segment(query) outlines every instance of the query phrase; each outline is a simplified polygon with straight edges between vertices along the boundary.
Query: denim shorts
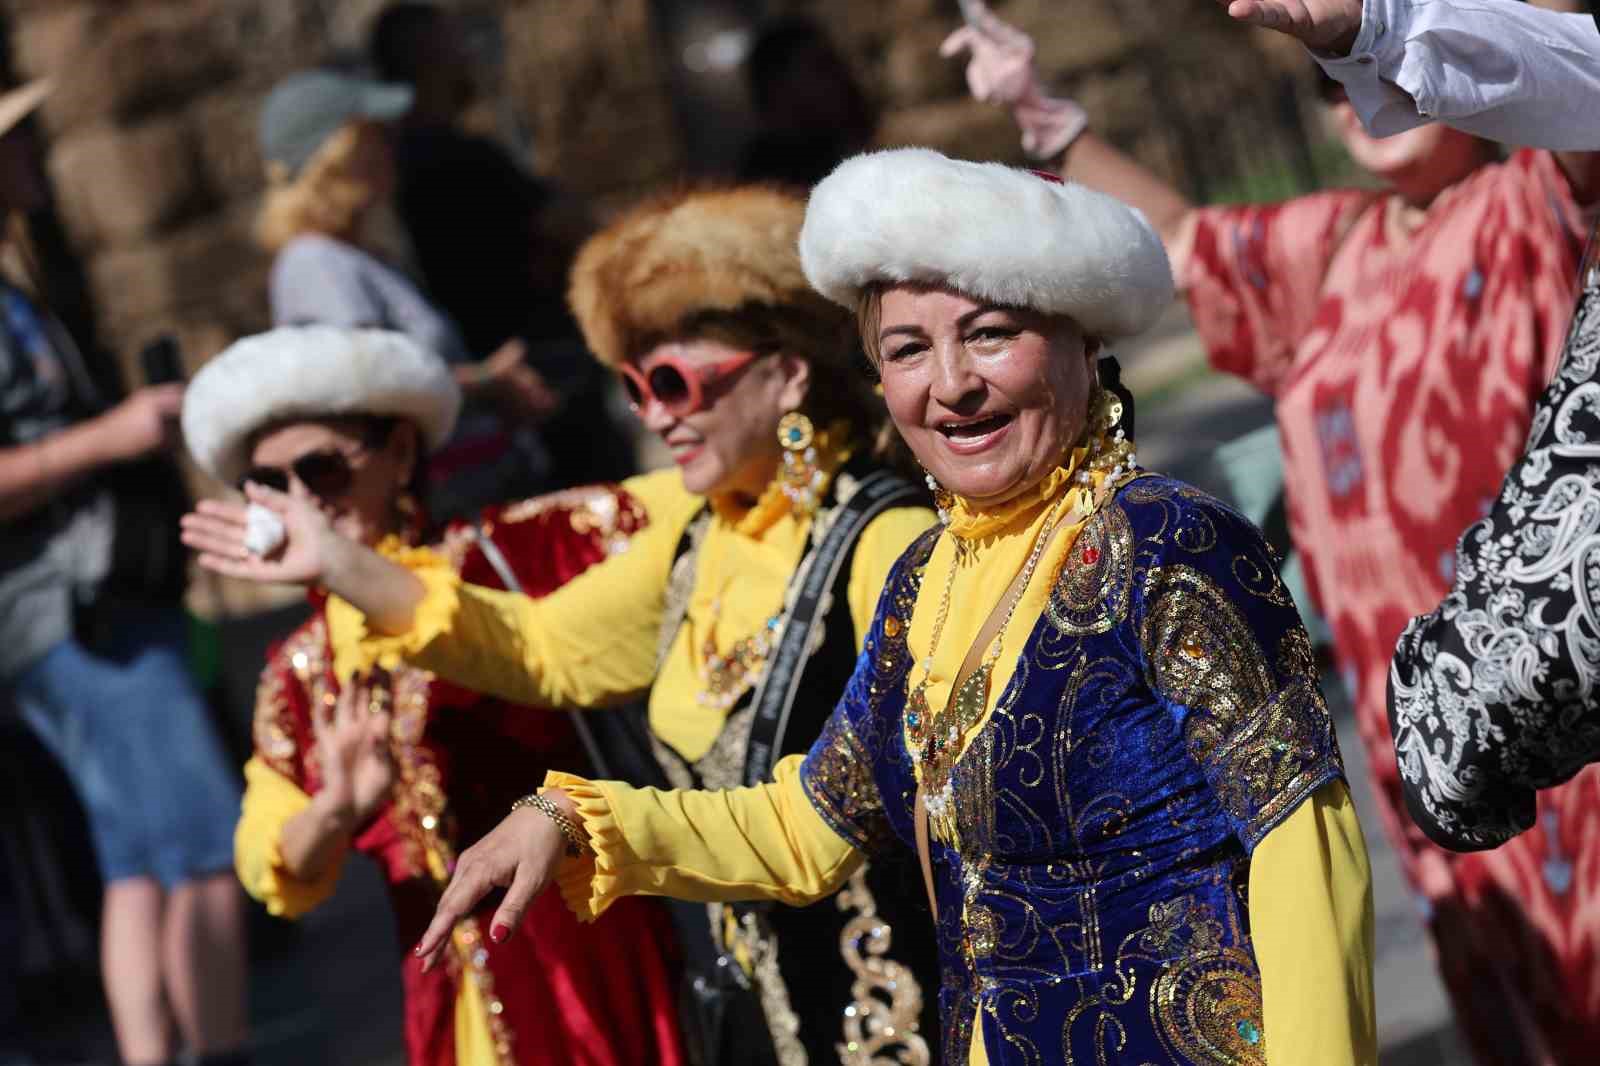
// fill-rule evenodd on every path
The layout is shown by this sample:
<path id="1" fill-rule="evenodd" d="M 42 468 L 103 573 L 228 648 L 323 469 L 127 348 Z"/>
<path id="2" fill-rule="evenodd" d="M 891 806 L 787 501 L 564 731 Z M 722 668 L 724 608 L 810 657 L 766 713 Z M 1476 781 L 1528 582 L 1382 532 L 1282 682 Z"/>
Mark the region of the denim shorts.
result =
<path id="1" fill-rule="evenodd" d="M 232 868 L 232 834 L 240 812 L 241 785 L 237 771 L 230 766 L 186 662 L 186 621 L 177 609 L 141 609 L 119 618 L 109 647 L 89 651 L 74 638 L 59 643 L 14 679 L 14 697 L 22 717 L 63 765 L 85 809 L 102 876 L 106 882 L 152 876 L 168 888 Z"/>

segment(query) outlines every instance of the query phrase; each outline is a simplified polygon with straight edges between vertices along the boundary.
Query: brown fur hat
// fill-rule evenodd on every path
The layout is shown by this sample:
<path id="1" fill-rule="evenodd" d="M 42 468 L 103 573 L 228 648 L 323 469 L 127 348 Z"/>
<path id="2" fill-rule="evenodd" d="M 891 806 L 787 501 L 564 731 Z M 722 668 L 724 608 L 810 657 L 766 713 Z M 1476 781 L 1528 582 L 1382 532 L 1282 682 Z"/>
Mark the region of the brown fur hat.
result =
<path id="1" fill-rule="evenodd" d="M 737 312 L 757 307 L 786 308 L 831 323 L 849 316 L 812 290 L 801 268 L 797 241 L 805 214 L 805 200 L 795 193 L 771 186 L 689 188 L 655 197 L 633 207 L 583 245 L 573 267 L 567 298 L 590 350 L 603 365 L 616 366 L 648 343 L 680 333 L 690 318 L 708 312 Z"/>

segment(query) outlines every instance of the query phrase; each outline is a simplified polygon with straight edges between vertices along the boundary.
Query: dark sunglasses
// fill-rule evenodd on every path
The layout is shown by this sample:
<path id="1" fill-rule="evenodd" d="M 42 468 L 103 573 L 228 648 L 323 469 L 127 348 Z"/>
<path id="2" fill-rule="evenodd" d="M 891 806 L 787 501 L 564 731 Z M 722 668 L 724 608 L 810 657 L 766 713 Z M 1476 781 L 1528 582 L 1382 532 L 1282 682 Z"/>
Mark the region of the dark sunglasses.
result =
<path id="1" fill-rule="evenodd" d="M 291 477 L 297 480 L 312 494 L 325 501 L 336 500 L 349 491 L 353 483 L 354 475 L 349 456 L 338 450 L 329 449 L 310 452 L 295 459 L 287 467 L 263 466 L 252 467 L 239 479 L 238 488 L 242 491 L 248 481 L 279 492 L 289 492 Z"/>
<path id="2" fill-rule="evenodd" d="M 743 369 L 765 352 L 745 352 L 717 364 L 696 366 L 680 356 L 670 355 L 655 362 L 646 373 L 626 362 L 618 368 L 634 411 L 640 411 L 652 401 L 658 403 L 676 418 L 697 412 L 708 405 L 707 394 L 715 384 Z"/>

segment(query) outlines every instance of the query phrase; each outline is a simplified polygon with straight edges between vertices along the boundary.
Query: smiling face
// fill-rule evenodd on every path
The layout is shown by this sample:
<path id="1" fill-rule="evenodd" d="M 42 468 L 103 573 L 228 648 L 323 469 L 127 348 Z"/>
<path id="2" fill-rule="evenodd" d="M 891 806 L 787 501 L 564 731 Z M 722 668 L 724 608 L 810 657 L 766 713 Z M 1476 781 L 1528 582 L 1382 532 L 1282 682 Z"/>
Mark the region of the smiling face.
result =
<path id="1" fill-rule="evenodd" d="M 800 408 L 809 387 L 809 365 L 804 359 L 781 352 L 759 357 L 730 372 L 709 377 L 711 368 L 737 361 L 744 351 L 709 338 L 666 341 L 649 349 L 631 364 L 648 380 L 652 370 L 669 361 L 691 373 L 700 372 L 705 405 L 700 410 L 675 414 L 657 400 L 647 396 L 637 412 L 646 426 L 667 444 L 690 492 L 705 495 L 734 494 L 754 500 L 773 478 L 782 455 L 775 431 L 784 413 Z"/>
<path id="2" fill-rule="evenodd" d="M 900 286 L 885 290 L 880 301 L 876 337 L 884 393 L 893 422 L 920 462 L 944 487 L 981 507 L 1000 504 L 1033 486 L 1058 465 L 1084 430 L 1096 348 L 1070 319 L 983 303 L 944 289 Z"/>
<path id="3" fill-rule="evenodd" d="M 288 493 L 315 503 L 338 534 L 362 544 L 375 545 L 387 534 L 400 531 L 395 503 L 409 484 L 414 464 L 419 460 L 416 429 L 408 422 L 395 423 L 385 437 L 374 436 L 368 423 L 355 419 L 334 419 L 288 423 L 266 429 L 255 441 L 250 455 L 251 468 L 268 468 L 289 473 L 297 461 L 309 456 L 341 455 L 351 471 L 347 489 L 328 499 L 311 492 L 298 475 L 289 477 Z"/>

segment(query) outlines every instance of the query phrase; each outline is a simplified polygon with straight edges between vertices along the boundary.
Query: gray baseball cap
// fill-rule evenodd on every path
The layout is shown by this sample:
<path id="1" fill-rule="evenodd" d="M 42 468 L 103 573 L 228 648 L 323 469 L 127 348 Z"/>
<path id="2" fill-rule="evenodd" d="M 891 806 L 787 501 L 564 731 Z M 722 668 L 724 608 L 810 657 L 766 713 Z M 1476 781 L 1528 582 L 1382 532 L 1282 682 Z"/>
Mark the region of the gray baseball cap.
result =
<path id="1" fill-rule="evenodd" d="M 259 122 L 259 141 L 266 163 L 284 168 L 291 176 L 297 173 L 335 132 L 350 122 L 361 120 L 388 121 L 404 116 L 412 107 L 414 92 L 409 86 L 384 83 L 336 71 L 314 70 L 292 74 L 274 87 L 263 105 Z"/>

